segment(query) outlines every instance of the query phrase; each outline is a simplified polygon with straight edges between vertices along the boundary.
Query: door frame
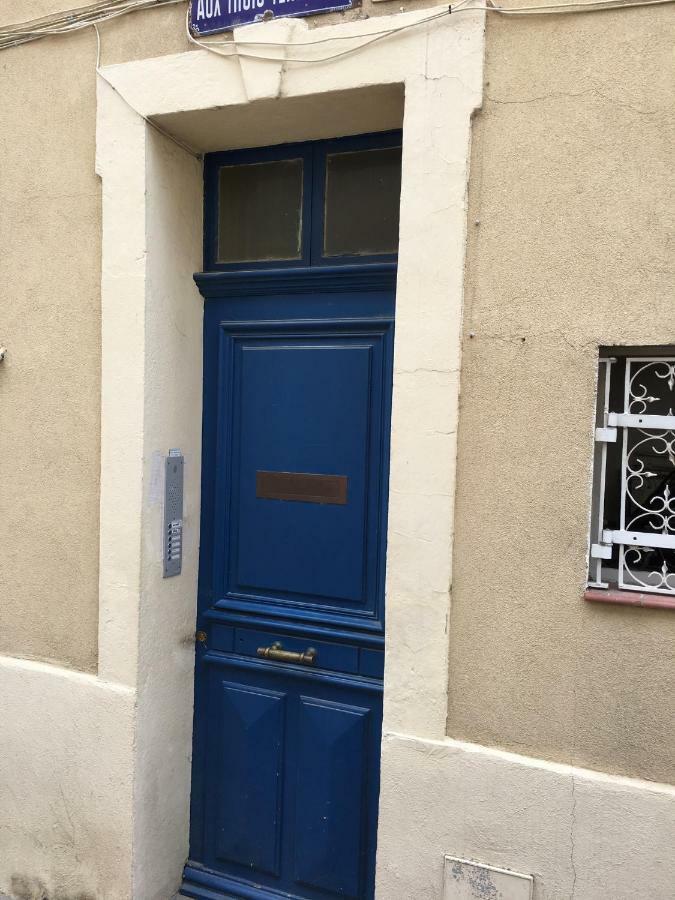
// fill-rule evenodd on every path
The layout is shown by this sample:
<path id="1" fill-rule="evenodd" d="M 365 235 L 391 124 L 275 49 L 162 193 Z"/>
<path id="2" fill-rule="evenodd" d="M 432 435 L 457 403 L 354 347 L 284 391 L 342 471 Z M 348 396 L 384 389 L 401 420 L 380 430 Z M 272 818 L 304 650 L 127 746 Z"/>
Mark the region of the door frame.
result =
<path id="1" fill-rule="evenodd" d="M 353 615 L 309 607 L 297 608 L 276 603 L 269 609 L 224 590 L 214 595 L 213 585 L 224 577 L 214 558 L 214 542 L 220 547 L 225 514 L 232 434 L 227 426 L 226 452 L 220 444 L 224 426 L 221 415 L 230 413 L 230 379 L 220 380 L 232 364 L 228 347 L 235 338 L 287 334 L 310 339 L 315 332 L 322 336 L 383 337 L 382 394 L 379 405 L 384 429 L 376 443 L 380 486 L 378 502 L 369 509 L 376 519 L 387 518 L 392 366 L 391 349 L 395 317 L 396 262 L 327 267 L 198 273 L 194 278 L 206 303 L 204 337 L 203 477 L 210 479 L 202 500 L 200 575 L 197 627 L 204 630 L 206 642 L 196 656 L 191 852 L 182 888 L 184 893 L 201 897 L 203 890 L 240 892 L 242 896 L 278 896 L 275 888 L 240 884 L 235 874 L 208 868 L 205 836 L 210 831 L 206 817 L 204 783 L 210 750 L 209 682 L 213 666 L 271 673 L 270 664 L 242 657 L 222 635 L 241 629 L 268 629 L 278 634 L 302 634 L 307 642 L 324 641 L 367 649 L 371 656 L 384 655 L 384 580 L 386 535 L 379 525 L 375 563 L 377 601 L 370 615 Z M 383 689 L 381 668 L 377 675 L 361 666 L 351 669 L 302 673 L 284 670 L 275 673 L 282 679 L 304 677 L 380 697 L 369 702 L 379 708 L 377 725 L 371 724 L 379 736 Z M 367 872 L 363 871 L 364 889 L 373 891 L 375 844 L 372 810 L 377 804 L 380 762 L 379 737 L 377 755 L 369 737 L 364 762 L 368 767 L 369 844 Z M 211 647 L 210 628 L 219 633 L 218 653 Z M 272 297 L 274 308 L 266 305 L 261 319 L 253 312 Z M 217 460 L 224 465 L 218 474 Z"/>
<path id="2" fill-rule="evenodd" d="M 473 12 L 415 27 L 326 66 L 292 66 L 235 58 L 217 59 L 203 50 L 102 68 L 97 87 L 97 172 L 102 176 L 102 387 L 99 682 L 135 694 L 133 718 L 119 725 L 132 734 L 128 830 L 121 838 L 132 846 L 133 897 L 167 897 L 176 886 L 187 854 L 198 536 L 201 403 L 201 301 L 191 274 L 201 268 L 202 184 L 200 159 L 149 126 L 148 117 L 176 134 L 183 145 L 210 151 L 209 136 L 226 133 L 232 146 L 268 144 L 403 127 L 403 158 L 394 373 L 387 573 L 387 649 L 378 867 L 387 864 L 388 832 L 401 828 L 395 784 L 388 781 L 387 736 L 401 734 L 444 740 L 447 705 L 449 598 L 465 231 L 465 209 L 471 115 L 480 106 L 482 85 L 483 13 Z M 173 446 L 186 454 L 185 550 L 182 576 L 161 580 L 161 513 L 155 478 L 157 460 Z M 314 37 L 368 36 L 372 30 L 421 22 L 427 11 L 328 25 Z M 283 21 L 264 24 L 266 39 L 306 42 L 306 23 Z"/>

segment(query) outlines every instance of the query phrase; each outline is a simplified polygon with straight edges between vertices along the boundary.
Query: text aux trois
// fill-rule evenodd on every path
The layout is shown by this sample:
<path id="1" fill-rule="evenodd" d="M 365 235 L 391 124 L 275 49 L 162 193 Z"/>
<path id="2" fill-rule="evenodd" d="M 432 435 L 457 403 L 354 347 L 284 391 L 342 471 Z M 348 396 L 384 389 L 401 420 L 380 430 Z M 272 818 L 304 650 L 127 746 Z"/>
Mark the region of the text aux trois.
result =
<path id="1" fill-rule="evenodd" d="M 198 0 L 197 7 L 197 20 L 202 21 L 216 18 L 224 14 L 230 14 L 255 9 L 262 9 L 266 6 L 270 6 L 269 0 Z M 272 0 L 271 6 L 281 5 L 287 3 L 293 3 L 295 0 Z"/>

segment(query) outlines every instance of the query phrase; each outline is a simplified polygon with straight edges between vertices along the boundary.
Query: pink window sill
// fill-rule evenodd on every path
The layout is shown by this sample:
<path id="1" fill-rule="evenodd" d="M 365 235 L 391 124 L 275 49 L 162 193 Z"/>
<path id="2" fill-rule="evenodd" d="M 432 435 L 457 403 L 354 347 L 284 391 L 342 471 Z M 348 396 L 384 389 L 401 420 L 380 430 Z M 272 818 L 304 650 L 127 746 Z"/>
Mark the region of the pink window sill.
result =
<path id="1" fill-rule="evenodd" d="M 615 589 L 609 589 L 587 588 L 583 596 L 586 601 L 647 608 L 675 610 L 675 596 L 671 597 L 650 593 L 633 592 Z"/>

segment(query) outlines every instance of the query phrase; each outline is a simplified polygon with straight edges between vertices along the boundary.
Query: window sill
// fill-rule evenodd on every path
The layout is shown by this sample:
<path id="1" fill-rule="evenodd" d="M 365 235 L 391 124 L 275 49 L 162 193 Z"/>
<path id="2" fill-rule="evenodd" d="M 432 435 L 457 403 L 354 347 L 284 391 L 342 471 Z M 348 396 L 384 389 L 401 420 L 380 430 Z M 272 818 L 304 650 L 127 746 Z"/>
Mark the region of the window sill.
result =
<path id="1" fill-rule="evenodd" d="M 671 597 L 649 593 L 636 592 L 614 589 L 587 588 L 584 593 L 583 599 L 589 602 L 596 602 L 647 608 L 675 610 L 675 596 Z"/>

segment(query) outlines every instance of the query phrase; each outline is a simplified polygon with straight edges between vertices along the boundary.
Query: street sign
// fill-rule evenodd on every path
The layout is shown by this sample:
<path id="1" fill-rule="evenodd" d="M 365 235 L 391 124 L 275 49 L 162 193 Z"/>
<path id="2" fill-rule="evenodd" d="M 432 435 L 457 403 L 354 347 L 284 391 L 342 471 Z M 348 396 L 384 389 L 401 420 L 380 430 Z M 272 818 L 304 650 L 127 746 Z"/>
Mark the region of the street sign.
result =
<path id="1" fill-rule="evenodd" d="M 354 0 L 191 0 L 191 30 L 196 37 L 229 30 L 235 27 L 267 19 L 297 16 L 303 16 L 351 8 L 354 4 Z"/>

